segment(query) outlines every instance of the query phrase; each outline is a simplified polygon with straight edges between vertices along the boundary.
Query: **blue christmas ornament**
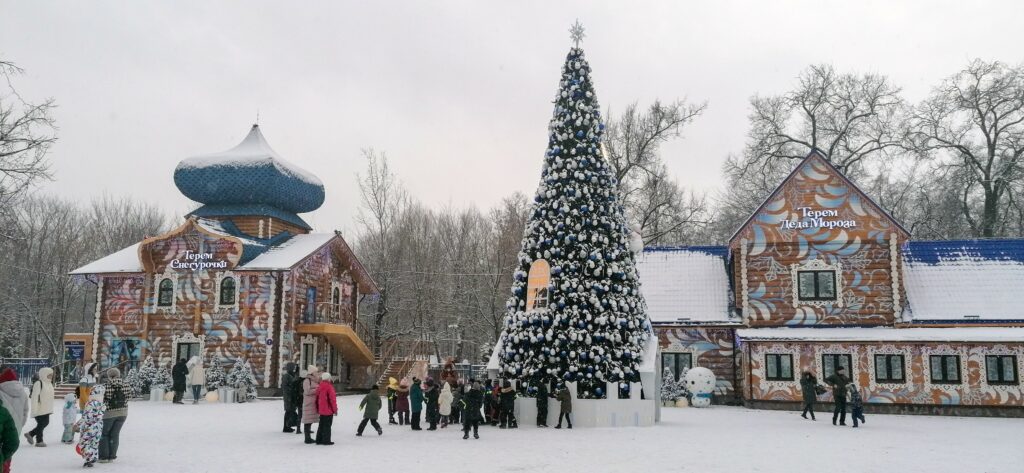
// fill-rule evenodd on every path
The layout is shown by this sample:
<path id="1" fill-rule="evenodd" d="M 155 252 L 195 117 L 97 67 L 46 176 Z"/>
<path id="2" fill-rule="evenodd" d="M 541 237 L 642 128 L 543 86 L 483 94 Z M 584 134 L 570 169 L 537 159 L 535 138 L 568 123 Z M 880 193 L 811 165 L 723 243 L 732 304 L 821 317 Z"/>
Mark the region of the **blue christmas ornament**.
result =
<path id="1" fill-rule="evenodd" d="M 595 394 L 600 397 L 601 396 L 603 395 L 603 389 L 599 387 L 595 388 Z"/>
<path id="2" fill-rule="evenodd" d="M 576 134 L 577 138 L 583 138 L 584 136 L 584 135 L 583 131 L 578 131 Z"/>

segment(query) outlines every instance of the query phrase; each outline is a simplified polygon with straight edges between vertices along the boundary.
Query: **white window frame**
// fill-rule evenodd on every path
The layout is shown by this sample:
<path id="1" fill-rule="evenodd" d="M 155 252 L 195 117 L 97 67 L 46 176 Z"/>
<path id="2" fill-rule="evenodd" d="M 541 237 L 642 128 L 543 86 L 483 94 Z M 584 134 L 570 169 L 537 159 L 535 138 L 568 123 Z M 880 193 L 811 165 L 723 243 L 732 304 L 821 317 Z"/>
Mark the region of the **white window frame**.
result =
<path id="1" fill-rule="evenodd" d="M 800 263 L 791 265 L 792 307 L 809 306 L 821 307 L 830 306 L 844 307 L 843 294 L 843 274 L 841 265 L 838 261 L 833 263 L 827 263 L 821 259 L 815 259 Z M 799 293 L 799 273 L 802 271 L 833 271 L 835 276 L 835 288 L 836 300 L 801 300 Z"/>
<path id="2" fill-rule="evenodd" d="M 241 277 L 230 271 L 227 271 L 217 276 L 214 290 L 215 294 L 216 308 L 219 309 L 225 309 L 229 308 L 238 311 L 240 306 L 241 282 Z M 223 304 L 221 300 L 221 285 L 224 279 L 230 278 L 229 277 L 233 279 L 235 284 L 234 293 L 235 291 L 234 304 Z"/>
<path id="3" fill-rule="evenodd" d="M 162 274 L 154 274 L 154 281 L 153 285 L 154 289 L 154 296 L 152 302 L 152 308 L 155 312 L 159 310 L 172 312 L 176 312 L 176 304 L 180 290 L 178 278 L 178 274 L 168 267 Z M 160 285 L 163 281 L 168 279 L 172 281 L 172 294 L 170 306 L 162 306 L 159 304 L 160 294 Z"/>
<path id="4" fill-rule="evenodd" d="M 206 345 L 205 336 L 193 334 L 194 333 L 186 333 L 181 335 L 176 335 L 172 337 L 172 363 L 176 363 L 179 358 L 179 344 L 199 344 L 199 355 L 201 359 L 205 358 L 205 351 Z"/>

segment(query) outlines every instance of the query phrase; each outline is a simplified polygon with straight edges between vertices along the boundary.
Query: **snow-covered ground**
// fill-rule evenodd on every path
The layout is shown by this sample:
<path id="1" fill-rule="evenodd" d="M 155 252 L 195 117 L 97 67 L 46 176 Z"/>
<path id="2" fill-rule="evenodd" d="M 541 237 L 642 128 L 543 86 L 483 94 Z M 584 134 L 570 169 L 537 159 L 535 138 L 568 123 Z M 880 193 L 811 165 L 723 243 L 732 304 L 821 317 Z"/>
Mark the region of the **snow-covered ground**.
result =
<path id="1" fill-rule="evenodd" d="M 156 473 L 168 472 L 189 473 L 213 472 L 282 473 L 404 471 L 436 468 L 444 473 L 517 471 L 570 473 L 579 472 L 792 472 L 796 471 L 851 472 L 1024 472 L 1024 450 L 1021 446 L 1024 420 L 1010 419 L 869 415 L 863 428 L 832 427 L 829 414 L 821 413 L 816 422 L 802 420 L 795 412 L 762 411 L 717 406 L 707 409 L 677 408 L 663 410 L 663 423 L 650 428 L 543 430 L 528 426 L 515 430 L 481 427 L 481 440 L 461 440 L 461 432 L 451 427 L 435 432 L 417 432 L 384 423 L 384 435 L 379 437 L 368 427 L 362 438 L 353 435 L 360 417 L 357 396 L 339 397 L 341 412 L 334 425 L 334 446 L 303 445 L 301 436 L 281 433 L 281 401 L 263 401 L 247 404 L 173 405 L 169 403 L 132 402 L 116 463 L 98 464 L 92 471 Z M 35 473 L 83 470 L 72 446 L 59 444 L 61 425 L 52 425 L 46 432 L 47 448 L 33 448 L 24 443 L 14 457 L 13 473 Z"/>

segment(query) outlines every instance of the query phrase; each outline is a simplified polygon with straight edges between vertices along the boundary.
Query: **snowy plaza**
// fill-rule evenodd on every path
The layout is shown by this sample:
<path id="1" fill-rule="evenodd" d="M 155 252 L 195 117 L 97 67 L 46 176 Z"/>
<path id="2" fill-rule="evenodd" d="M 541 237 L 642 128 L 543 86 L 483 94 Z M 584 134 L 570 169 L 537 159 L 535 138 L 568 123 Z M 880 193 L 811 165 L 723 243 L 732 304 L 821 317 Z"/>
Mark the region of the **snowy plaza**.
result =
<path id="1" fill-rule="evenodd" d="M 311 473 L 347 471 L 419 471 L 436 468 L 447 473 L 468 472 L 546 472 L 569 473 L 630 472 L 791 472 L 795 471 L 864 472 L 1019 472 L 1024 461 L 1024 448 L 1009 448 L 1005 439 L 1021 435 L 1024 425 L 1019 419 L 870 415 L 862 429 L 832 427 L 825 412 L 819 412 L 817 422 L 801 419 L 797 412 L 752 410 L 736 407 L 716 406 L 708 409 L 666 408 L 658 426 L 645 428 L 537 429 L 524 419 L 515 431 L 481 426 L 481 439 L 462 440 L 457 425 L 429 433 L 383 423 L 384 433 L 380 438 L 370 429 L 361 438 L 354 435 L 360 415 L 357 409 L 359 396 L 338 397 L 340 413 L 334 425 L 334 447 L 304 446 L 300 435 L 280 433 L 280 400 L 262 400 L 247 404 L 174 405 L 169 403 L 132 402 L 117 461 L 102 466 L 102 472 L 197 473 L 259 472 L 264 473 Z M 81 462 L 71 446 L 58 443 L 60 429 L 47 430 L 48 448 L 23 447 L 16 457 L 21 471 L 48 472 L 81 471 Z"/>

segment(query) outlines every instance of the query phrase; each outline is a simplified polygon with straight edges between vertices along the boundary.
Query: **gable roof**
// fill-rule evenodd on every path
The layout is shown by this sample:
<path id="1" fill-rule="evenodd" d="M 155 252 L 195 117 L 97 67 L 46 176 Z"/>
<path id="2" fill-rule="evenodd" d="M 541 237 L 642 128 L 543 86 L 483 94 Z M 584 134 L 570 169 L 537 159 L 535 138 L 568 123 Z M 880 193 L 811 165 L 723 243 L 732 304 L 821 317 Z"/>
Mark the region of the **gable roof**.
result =
<path id="1" fill-rule="evenodd" d="M 1024 286 L 1024 239 L 988 239 L 984 240 L 915 241 L 905 243 L 902 248 L 904 283 L 910 310 L 903 316 L 906 321 L 914 323 L 939 323 L 948 322 L 971 323 L 1024 321 L 1024 307 L 1020 304 L 1019 295 Z"/>
<path id="2" fill-rule="evenodd" d="M 822 163 L 835 173 L 838 177 L 861 197 L 877 209 L 903 233 L 905 238 L 910 236 L 910 232 L 885 209 L 876 202 L 834 165 L 818 150 L 814 149 L 810 152 L 768 196 L 746 220 L 734 232 L 727 241 L 731 246 L 735 239 L 754 219 L 781 191 L 799 172 L 804 165 L 813 160 Z"/>
<path id="3" fill-rule="evenodd" d="M 726 263 L 727 248 L 723 246 L 695 246 L 691 247 L 658 247 L 646 248 L 636 261 L 637 270 L 641 284 L 641 292 L 646 300 L 648 316 L 652 323 L 707 324 L 736 323 L 730 316 L 729 278 Z"/>

